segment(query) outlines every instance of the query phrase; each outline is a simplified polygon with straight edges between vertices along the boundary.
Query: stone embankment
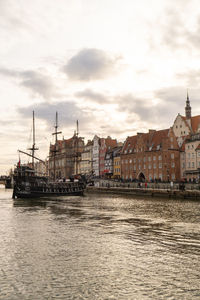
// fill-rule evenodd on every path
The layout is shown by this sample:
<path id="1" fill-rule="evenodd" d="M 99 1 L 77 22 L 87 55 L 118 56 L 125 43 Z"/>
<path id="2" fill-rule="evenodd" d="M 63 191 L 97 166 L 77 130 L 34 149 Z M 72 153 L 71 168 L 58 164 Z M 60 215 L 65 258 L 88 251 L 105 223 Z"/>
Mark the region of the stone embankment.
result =
<path id="1" fill-rule="evenodd" d="M 170 183 L 149 183 L 145 186 L 144 182 L 139 188 L 138 183 L 122 183 L 111 181 L 96 180 L 94 186 L 88 186 L 86 191 L 90 193 L 97 193 L 101 192 L 102 193 L 123 194 L 137 196 L 163 197 L 172 198 L 176 198 L 200 200 L 200 188 L 199 184 L 184 184 L 184 190 L 180 190 L 180 185 L 176 183 L 171 186 Z"/>

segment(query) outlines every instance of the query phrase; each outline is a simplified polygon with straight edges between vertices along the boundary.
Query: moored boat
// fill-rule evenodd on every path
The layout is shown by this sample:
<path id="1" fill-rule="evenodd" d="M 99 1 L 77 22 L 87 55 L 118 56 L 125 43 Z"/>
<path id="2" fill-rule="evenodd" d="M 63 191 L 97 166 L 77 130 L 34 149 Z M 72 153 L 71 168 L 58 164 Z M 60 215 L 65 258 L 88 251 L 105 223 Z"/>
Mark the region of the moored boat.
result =
<path id="1" fill-rule="evenodd" d="M 72 179 L 69 181 L 64 180 L 52 181 L 48 177 L 44 176 L 37 176 L 32 168 L 28 166 L 18 164 L 14 171 L 14 175 L 13 177 L 14 181 L 13 194 L 13 199 L 17 197 L 18 198 L 35 198 L 42 197 L 59 196 L 82 195 L 85 188 L 85 184 L 83 180 Z"/>
<path id="2" fill-rule="evenodd" d="M 35 147 L 35 132 L 34 111 L 33 114 L 33 144 L 31 148 L 28 149 L 33 152 L 30 154 L 19 150 L 19 153 L 22 153 L 32 157 L 32 164 L 21 164 L 20 159 L 14 171 L 13 178 L 14 183 L 13 188 L 13 199 L 18 198 L 37 198 L 55 196 L 83 195 L 84 190 L 86 187 L 86 183 L 81 176 L 76 176 L 72 177 L 68 180 L 59 178 L 55 178 L 55 161 L 56 151 L 54 151 L 54 179 L 47 176 L 42 176 L 38 175 L 34 168 L 34 158 L 41 162 L 46 163 L 34 155 L 35 151 L 39 149 Z M 57 142 L 57 136 L 60 132 L 57 131 L 58 126 L 57 123 L 57 112 L 56 115 L 56 121 L 55 132 L 54 134 Z"/>

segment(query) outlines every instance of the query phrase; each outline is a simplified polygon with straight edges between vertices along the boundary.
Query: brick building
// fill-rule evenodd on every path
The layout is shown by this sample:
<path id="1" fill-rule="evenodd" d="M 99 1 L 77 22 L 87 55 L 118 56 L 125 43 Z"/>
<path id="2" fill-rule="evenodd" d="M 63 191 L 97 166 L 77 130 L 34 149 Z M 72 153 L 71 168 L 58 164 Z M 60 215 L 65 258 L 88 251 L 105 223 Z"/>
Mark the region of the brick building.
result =
<path id="1" fill-rule="evenodd" d="M 144 181 L 160 180 L 163 181 L 176 180 L 180 180 L 180 153 L 178 144 L 172 128 L 169 129 L 156 131 L 157 130 L 151 130 L 147 133 L 137 133 L 137 135 L 133 136 L 127 138 L 122 149 L 121 156 L 121 177 L 124 179 Z"/>

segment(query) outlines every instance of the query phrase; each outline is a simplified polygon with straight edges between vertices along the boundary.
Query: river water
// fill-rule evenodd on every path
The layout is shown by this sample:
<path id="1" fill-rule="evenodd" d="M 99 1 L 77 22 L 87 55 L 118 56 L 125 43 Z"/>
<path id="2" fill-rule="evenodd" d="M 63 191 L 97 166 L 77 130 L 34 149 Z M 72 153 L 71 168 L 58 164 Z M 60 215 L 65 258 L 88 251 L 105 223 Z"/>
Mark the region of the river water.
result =
<path id="1" fill-rule="evenodd" d="M 0 299 L 6 300 L 25 299 L 37 300 L 44 299 L 117 299 L 121 300 L 126 299 L 179 299 L 183 300 L 200 299 L 200 202 L 151 198 L 139 198 L 111 195 L 88 194 L 83 197 L 62 197 L 61 201 L 55 200 L 11 200 L 11 191 L 0 188 Z"/>

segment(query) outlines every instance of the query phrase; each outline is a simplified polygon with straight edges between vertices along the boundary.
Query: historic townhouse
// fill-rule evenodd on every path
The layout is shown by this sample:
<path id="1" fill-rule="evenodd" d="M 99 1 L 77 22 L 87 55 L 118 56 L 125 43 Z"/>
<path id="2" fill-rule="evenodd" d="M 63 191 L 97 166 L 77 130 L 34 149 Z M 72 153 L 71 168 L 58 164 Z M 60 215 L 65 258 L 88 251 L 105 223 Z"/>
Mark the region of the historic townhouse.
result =
<path id="1" fill-rule="evenodd" d="M 116 139 L 112 139 L 109 135 L 107 138 L 101 138 L 100 141 L 99 158 L 99 173 L 101 177 L 105 177 L 104 176 L 107 172 L 106 168 L 105 167 L 105 158 L 106 152 L 111 150 L 115 147 L 117 146 L 117 141 Z"/>
<path id="2" fill-rule="evenodd" d="M 156 180 L 167 181 L 171 180 L 175 181 L 180 179 L 180 153 L 178 144 L 172 128 L 169 129 L 156 131 L 157 130 L 151 130 L 147 133 L 137 133 L 137 135 L 133 136 L 127 138 L 124 144 L 121 155 L 121 175 L 123 179 L 135 180 L 144 181 L 151 181 Z"/>
<path id="3" fill-rule="evenodd" d="M 120 154 L 122 147 L 123 146 L 116 147 L 112 148 L 113 149 L 107 151 L 105 157 L 105 174 L 111 177 L 118 178 L 122 177 L 121 176 L 120 159 Z"/>
<path id="4" fill-rule="evenodd" d="M 185 116 L 178 114 L 174 122 L 173 126 L 173 130 L 176 137 L 181 150 L 180 157 L 180 172 L 182 180 L 199 180 L 199 173 L 198 169 L 200 166 L 198 166 L 198 154 L 200 126 L 200 115 L 192 116 L 190 102 L 188 94 L 187 93 L 187 97 L 185 109 Z"/>
<path id="5" fill-rule="evenodd" d="M 94 176 L 99 177 L 99 155 L 100 143 L 100 139 L 96 134 L 93 139 L 92 157 L 92 167 Z"/>
<path id="6" fill-rule="evenodd" d="M 84 141 L 82 137 L 77 137 L 79 136 L 75 133 L 73 137 L 69 139 L 57 140 L 55 144 L 54 145 L 50 145 L 49 158 L 49 174 L 51 178 L 68 178 L 72 176 L 80 173 L 80 167 L 81 153 L 83 152 L 84 146 Z"/>
<path id="7" fill-rule="evenodd" d="M 120 162 L 120 160 L 121 159 L 113 161 L 117 156 L 120 157 L 120 152 L 122 148 L 121 146 L 119 147 L 115 147 L 110 150 L 107 151 L 105 157 L 105 171 L 104 171 L 106 175 L 110 177 L 116 175 L 116 174 L 113 174 L 117 172 L 117 176 L 118 175 L 120 175 L 120 164 L 116 165 L 114 165 L 114 161 L 115 163 L 118 161 Z M 115 171 L 114 173 L 114 169 L 115 167 Z M 116 169 L 119 168 L 118 170 Z"/>
<path id="8" fill-rule="evenodd" d="M 86 175 L 92 174 L 92 159 L 93 161 L 92 155 L 93 145 L 93 141 L 89 140 L 88 140 L 87 144 L 86 144 L 82 153 L 81 154 L 80 171 L 81 174 Z"/>
<path id="9" fill-rule="evenodd" d="M 198 134 L 193 134 L 186 140 L 185 145 L 185 168 L 184 177 L 185 177 L 187 181 L 192 181 L 199 182 L 200 176 L 200 133 L 196 133 Z"/>

